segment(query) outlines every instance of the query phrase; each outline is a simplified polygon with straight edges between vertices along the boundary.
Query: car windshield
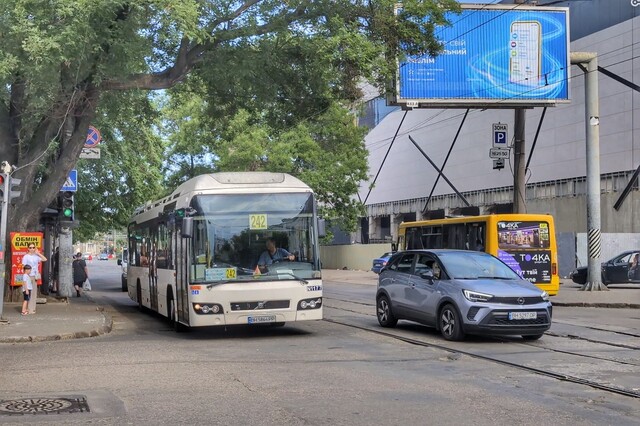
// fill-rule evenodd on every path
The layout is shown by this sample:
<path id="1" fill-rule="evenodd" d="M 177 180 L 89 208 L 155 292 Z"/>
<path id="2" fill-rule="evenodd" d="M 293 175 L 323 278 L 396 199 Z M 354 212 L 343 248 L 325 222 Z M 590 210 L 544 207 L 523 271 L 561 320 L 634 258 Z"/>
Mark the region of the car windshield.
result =
<path id="1" fill-rule="evenodd" d="M 438 255 L 449 276 L 455 279 L 478 279 L 482 278 L 505 279 L 515 280 L 520 278 L 515 272 L 501 261 L 490 255 L 484 253 L 468 251 L 456 251 L 447 253 L 439 253 Z"/>

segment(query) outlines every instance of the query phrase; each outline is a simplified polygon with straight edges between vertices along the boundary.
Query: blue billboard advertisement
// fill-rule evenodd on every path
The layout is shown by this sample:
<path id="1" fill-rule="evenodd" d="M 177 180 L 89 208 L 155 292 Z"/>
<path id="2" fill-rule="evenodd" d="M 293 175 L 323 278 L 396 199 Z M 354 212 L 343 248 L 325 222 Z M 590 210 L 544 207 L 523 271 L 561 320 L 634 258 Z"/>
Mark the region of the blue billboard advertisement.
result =
<path id="1" fill-rule="evenodd" d="M 445 49 L 437 56 L 409 56 L 399 63 L 395 104 L 411 106 L 422 106 L 450 104 L 456 106 L 490 105 L 494 103 L 496 107 L 549 105 L 569 101 L 569 79 L 570 73 L 568 15 L 568 8 L 508 6 L 464 6 L 460 14 L 450 13 L 448 19 L 452 25 L 447 27 L 442 26 L 435 29 L 435 34 Z"/>

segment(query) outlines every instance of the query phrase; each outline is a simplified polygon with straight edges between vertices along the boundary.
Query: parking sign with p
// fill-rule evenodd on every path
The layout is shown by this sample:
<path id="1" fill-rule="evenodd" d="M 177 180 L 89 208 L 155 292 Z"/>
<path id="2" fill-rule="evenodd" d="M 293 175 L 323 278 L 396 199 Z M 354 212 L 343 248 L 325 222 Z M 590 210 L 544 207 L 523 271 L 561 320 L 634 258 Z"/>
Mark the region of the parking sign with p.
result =
<path id="1" fill-rule="evenodd" d="M 508 125 L 504 123 L 493 123 L 492 128 L 493 126 L 493 147 L 507 147 L 508 135 Z"/>

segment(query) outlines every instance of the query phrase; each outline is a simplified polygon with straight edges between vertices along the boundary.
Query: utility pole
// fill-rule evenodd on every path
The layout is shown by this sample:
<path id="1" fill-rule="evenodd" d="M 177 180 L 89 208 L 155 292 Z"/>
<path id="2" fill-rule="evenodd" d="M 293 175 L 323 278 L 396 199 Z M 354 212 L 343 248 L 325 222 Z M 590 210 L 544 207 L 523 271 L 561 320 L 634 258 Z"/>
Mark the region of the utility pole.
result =
<path id="1" fill-rule="evenodd" d="M 73 232 L 71 226 L 65 226 L 64 223 L 59 226 L 59 271 L 58 292 L 59 296 L 68 298 L 72 296 L 73 292 L 72 273 L 73 249 L 72 244 Z"/>
<path id="2" fill-rule="evenodd" d="M 8 162 L 4 161 L 0 167 L 0 171 L 3 177 L 2 186 L 1 214 L 0 225 L 0 290 L 0 321 L 4 322 L 3 315 L 5 284 L 6 277 L 5 272 L 6 235 L 9 199 L 10 184 L 9 184 L 11 169 L 11 167 Z"/>
<path id="3" fill-rule="evenodd" d="M 513 205 L 513 213 L 526 213 L 526 190 L 525 177 L 526 173 L 525 144 L 525 134 L 526 108 L 516 108 L 514 116 L 514 182 Z"/>
<path id="4" fill-rule="evenodd" d="M 588 270 L 587 281 L 581 290 L 594 291 L 608 291 L 607 287 L 601 283 L 601 227 L 600 178 L 599 131 L 598 73 L 598 67 L 597 54 L 588 52 L 571 52 L 571 64 L 576 64 L 584 71 L 585 81 L 585 114 L 586 136 L 586 161 L 587 183 L 587 208 Z"/>

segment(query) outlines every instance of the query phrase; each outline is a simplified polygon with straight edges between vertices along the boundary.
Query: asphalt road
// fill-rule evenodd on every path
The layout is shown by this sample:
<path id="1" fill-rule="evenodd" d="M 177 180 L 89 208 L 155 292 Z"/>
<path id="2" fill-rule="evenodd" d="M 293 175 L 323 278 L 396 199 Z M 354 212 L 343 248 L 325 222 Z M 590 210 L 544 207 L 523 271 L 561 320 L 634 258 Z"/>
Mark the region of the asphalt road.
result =
<path id="1" fill-rule="evenodd" d="M 48 423 L 55 424 L 186 424 L 191 422 L 231 425 L 306 425 L 543 424 L 566 425 L 637 424 L 640 420 L 640 399 L 612 392 L 606 388 L 640 391 L 638 310 L 611 309 L 557 308 L 551 332 L 538 342 L 526 344 L 518 339 L 472 338 L 465 342 L 448 344 L 433 329 L 405 322 L 381 335 L 374 315 L 371 286 L 325 282 L 325 320 L 282 327 L 207 329 L 176 335 L 161 317 L 141 312 L 120 288 L 119 269 L 113 261 L 91 261 L 92 296 L 115 319 L 112 333 L 95 338 L 25 344 L 0 345 L 0 357 L 8 368 L 0 369 L 0 398 L 4 401 L 39 397 L 48 400 L 72 395 L 87 397 L 90 413 L 9 417 L 0 415 L 0 424 Z M 604 388 L 559 379 L 545 372 L 588 380 Z"/>

